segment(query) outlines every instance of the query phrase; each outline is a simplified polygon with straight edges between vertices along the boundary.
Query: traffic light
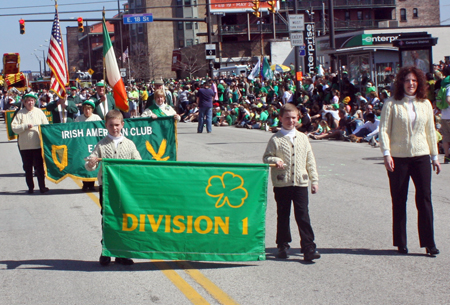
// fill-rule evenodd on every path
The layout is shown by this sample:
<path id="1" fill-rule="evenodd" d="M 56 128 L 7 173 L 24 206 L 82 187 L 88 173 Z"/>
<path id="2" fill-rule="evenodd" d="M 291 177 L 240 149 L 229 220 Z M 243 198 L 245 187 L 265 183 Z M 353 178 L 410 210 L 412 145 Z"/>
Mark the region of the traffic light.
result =
<path id="1" fill-rule="evenodd" d="M 277 10 L 277 1 L 275 0 L 271 0 L 273 1 L 267 1 L 267 2 L 269 6 L 268 10 L 270 11 L 270 12 L 275 14 Z"/>
<path id="2" fill-rule="evenodd" d="M 24 19 L 20 19 L 19 21 L 20 25 L 20 34 L 23 34 L 21 35 L 25 34 L 25 21 Z"/>
<path id="3" fill-rule="evenodd" d="M 77 22 L 78 20 L 78 31 L 80 32 L 84 32 L 83 19 L 82 17 L 78 17 Z"/>
<path id="4" fill-rule="evenodd" d="M 259 12 L 260 6 L 260 0 L 254 0 L 251 2 L 255 5 L 252 8 L 254 12 L 253 13 L 255 16 L 259 18 L 261 15 L 260 10 Z"/>

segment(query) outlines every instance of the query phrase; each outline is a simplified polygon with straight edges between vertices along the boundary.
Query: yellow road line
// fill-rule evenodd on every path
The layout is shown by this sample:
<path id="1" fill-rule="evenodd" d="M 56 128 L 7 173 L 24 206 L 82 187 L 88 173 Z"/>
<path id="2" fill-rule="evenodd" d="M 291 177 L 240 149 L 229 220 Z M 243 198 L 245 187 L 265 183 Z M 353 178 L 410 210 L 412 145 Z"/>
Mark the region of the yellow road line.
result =
<path id="1" fill-rule="evenodd" d="M 98 207 L 100 207 L 99 200 L 100 199 L 96 196 L 90 191 L 86 192 L 86 193 L 94 202 L 95 203 L 96 203 Z M 72 177 L 71 177 L 74 182 L 81 188 L 82 186 L 82 181 L 77 179 L 75 179 Z"/>
<path id="2" fill-rule="evenodd" d="M 191 286 L 175 271 L 171 268 L 168 264 L 161 260 L 151 260 L 163 273 L 192 303 L 196 305 L 209 304 L 195 289 Z"/>
<path id="3" fill-rule="evenodd" d="M 198 270 L 193 268 L 187 261 L 177 261 L 177 264 L 181 266 L 187 274 L 206 290 L 209 294 L 221 304 L 232 305 L 236 305 L 239 304 L 235 301 L 228 295 L 218 287 Z"/>
<path id="4" fill-rule="evenodd" d="M 234 305 L 238 305 L 235 301 L 212 282 L 198 270 L 193 268 L 187 261 L 178 261 L 177 263 L 181 266 L 186 273 L 200 285 L 215 299 L 221 304 Z M 206 300 L 175 271 L 171 269 L 168 264 L 161 260 L 151 260 L 160 269 L 163 273 L 192 303 L 196 305 L 209 304 Z M 100 207 L 99 200 L 92 192 L 85 193 Z M 81 189 L 82 185 L 81 180 L 71 178 Z"/>

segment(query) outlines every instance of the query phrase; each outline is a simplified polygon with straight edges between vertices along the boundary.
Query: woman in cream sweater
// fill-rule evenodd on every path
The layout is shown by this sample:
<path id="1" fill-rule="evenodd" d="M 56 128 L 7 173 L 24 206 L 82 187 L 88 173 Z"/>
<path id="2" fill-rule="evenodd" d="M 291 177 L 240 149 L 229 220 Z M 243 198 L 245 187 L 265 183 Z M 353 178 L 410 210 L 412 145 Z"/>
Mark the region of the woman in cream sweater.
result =
<path id="1" fill-rule="evenodd" d="M 430 155 L 433 170 L 438 175 L 441 169 L 438 158 L 435 127 L 432 107 L 430 102 L 426 99 L 427 93 L 427 86 L 424 73 L 416 67 L 403 67 L 398 73 L 396 78 L 394 96 L 388 99 L 383 108 L 381 116 L 379 137 L 385 165 L 388 172 L 393 209 L 393 245 L 398 247 L 398 253 L 408 254 L 406 232 L 406 206 L 409 181 L 411 176 L 416 189 L 416 205 L 418 212 L 418 228 L 421 247 L 425 247 L 427 253 L 433 256 L 439 253 L 434 240 L 433 212 L 431 196 L 431 174 Z"/>
<path id="2" fill-rule="evenodd" d="M 49 190 L 45 185 L 45 177 L 39 134 L 39 125 L 48 123 L 47 117 L 41 109 L 35 107 L 35 103 L 37 100 L 37 96 L 31 93 L 30 93 L 23 96 L 23 100 L 24 108 L 18 111 L 11 124 L 13 131 L 19 135 L 18 142 L 23 164 L 23 168 L 25 172 L 29 195 L 34 192 L 33 167 L 34 166 L 41 194 Z"/>

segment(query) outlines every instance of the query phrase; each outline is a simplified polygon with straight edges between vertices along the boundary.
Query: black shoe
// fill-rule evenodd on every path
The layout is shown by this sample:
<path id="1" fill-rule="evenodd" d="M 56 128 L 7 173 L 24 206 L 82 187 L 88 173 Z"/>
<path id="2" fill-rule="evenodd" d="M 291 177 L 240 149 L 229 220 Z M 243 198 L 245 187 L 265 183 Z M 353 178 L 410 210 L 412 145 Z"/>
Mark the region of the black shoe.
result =
<path id="1" fill-rule="evenodd" d="M 309 249 L 311 250 L 307 250 L 304 254 L 304 260 L 307 261 L 311 261 L 315 259 L 319 259 L 321 257 L 319 252 L 318 251 L 314 249 Z"/>
<path id="2" fill-rule="evenodd" d="M 435 246 L 433 247 L 426 247 L 426 253 L 430 255 L 430 256 L 434 256 L 440 253 L 440 252 Z"/>
<path id="3" fill-rule="evenodd" d="M 29 194 L 33 194 L 34 192 L 34 190 L 32 189 L 30 189 L 26 192 Z"/>
<path id="4" fill-rule="evenodd" d="M 285 243 L 278 246 L 278 251 L 277 258 L 285 259 L 289 257 L 288 255 L 288 251 L 290 247 L 289 244 Z"/>
<path id="5" fill-rule="evenodd" d="M 406 247 L 398 247 L 398 253 L 405 254 L 409 253 L 408 252 L 408 248 Z"/>
<path id="6" fill-rule="evenodd" d="M 83 185 L 82 190 L 83 192 L 87 192 L 88 190 L 88 186 L 87 185 Z"/>
<path id="7" fill-rule="evenodd" d="M 45 193 L 49 191 L 49 188 L 47 187 L 40 189 L 40 193 Z"/>
<path id="8" fill-rule="evenodd" d="M 133 265 L 134 263 L 132 259 L 125 258 L 121 258 L 117 257 L 115 259 L 115 263 L 121 264 L 124 265 Z"/>
<path id="9" fill-rule="evenodd" d="M 106 256 L 101 255 L 99 259 L 99 261 L 100 265 L 105 266 L 109 265 L 111 261 L 111 258 Z"/>

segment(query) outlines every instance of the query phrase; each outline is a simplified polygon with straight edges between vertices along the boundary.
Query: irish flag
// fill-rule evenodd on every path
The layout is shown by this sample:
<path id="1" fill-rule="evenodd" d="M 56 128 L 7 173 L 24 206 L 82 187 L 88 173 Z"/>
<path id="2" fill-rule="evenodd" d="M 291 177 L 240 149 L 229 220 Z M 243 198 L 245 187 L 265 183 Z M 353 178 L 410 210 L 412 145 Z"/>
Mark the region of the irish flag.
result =
<path id="1" fill-rule="evenodd" d="M 111 40 L 106 26 L 104 13 L 103 15 L 103 57 L 104 63 L 106 70 L 107 81 L 110 87 L 111 86 L 113 90 L 113 94 L 116 108 L 117 108 L 125 112 L 129 112 L 129 106 L 126 92 L 124 84 L 120 74 Z"/>

